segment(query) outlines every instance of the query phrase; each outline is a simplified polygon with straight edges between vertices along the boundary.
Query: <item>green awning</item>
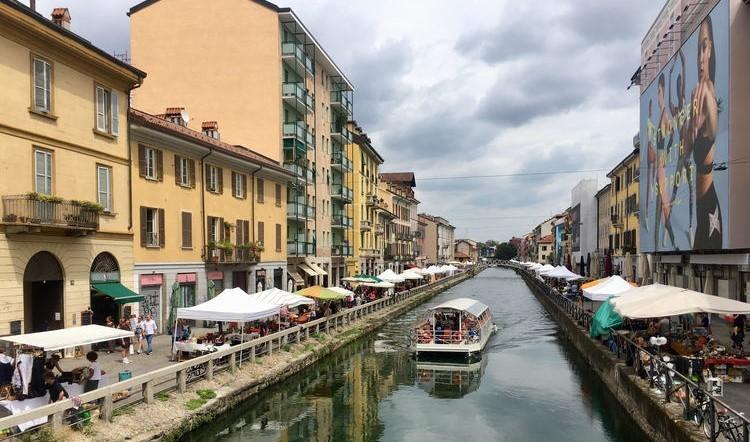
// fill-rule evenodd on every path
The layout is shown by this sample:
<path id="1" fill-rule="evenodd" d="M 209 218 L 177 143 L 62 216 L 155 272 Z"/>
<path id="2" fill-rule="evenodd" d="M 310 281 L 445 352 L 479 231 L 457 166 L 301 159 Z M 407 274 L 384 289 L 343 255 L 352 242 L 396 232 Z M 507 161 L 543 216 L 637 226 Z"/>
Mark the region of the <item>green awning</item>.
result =
<path id="1" fill-rule="evenodd" d="M 144 300 L 144 296 L 138 294 L 129 289 L 118 282 L 108 282 L 106 283 L 98 283 L 92 284 L 93 288 L 103 294 L 112 297 L 116 303 L 123 304 L 137 302 L 141 302 Z"/>

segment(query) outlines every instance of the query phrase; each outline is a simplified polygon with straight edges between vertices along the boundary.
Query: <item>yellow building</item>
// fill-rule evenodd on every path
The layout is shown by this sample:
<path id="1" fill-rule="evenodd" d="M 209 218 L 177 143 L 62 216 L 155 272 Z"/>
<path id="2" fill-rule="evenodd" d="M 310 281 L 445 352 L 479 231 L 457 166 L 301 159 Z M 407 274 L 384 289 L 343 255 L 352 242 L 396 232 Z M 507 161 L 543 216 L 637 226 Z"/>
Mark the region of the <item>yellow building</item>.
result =
<path id="1" fill-rule="evenodd" d="M 609 249 L 612 250 L 614 271 L 623 275 L 632 281 L 637 281 L 638 277 L 639 251 L 639 196 L 640 150 L 637 145 L 624 159 L 607 174 L 611 181 L 610 190 L 610 217 L 611 221 L 609 239 Z"/>
<path id="2" fill-rule="evenodd" d="M 413 189 L 416 185 L 414 172 L 399 172 L 395 173 L 382 173 L 378 176 L 380 181 L 379 194 L 388 203 L 389 211 L 395 216 L 386 227 L 386 243 L 384 255 L 384 266 L 398 273 L 402 272 L 408 266 L 415 263 L 414 247 L 415 235 L 418 227 L 417 222 L 417 206 L 419 202 L 414 197 Z M 453 251 L 452 246 L 454 238 L 450 237 L 451 247 L 450 254 L 452 257 Z"/>
<path id="3" fill-rule="evenodd" d="M 128 93 L 145 78 L 145 73 L 110 56 L 69 31 L 70 15 L 66 9 L 56 9 L 54 23 L 15 1 L 0 1 L 0 80 L 3 85 L 3 99 L 0 108 L 0 191 L 3 207 L 0 241 L 0 335 L 56 329 L 81 324 L 82 314 L 99 295 L 92 284 L 107 284 L 99 287 L 123 295 L 136 295 L 120 284 L 131 287 L 133 228 L 129 201 L 127 121 Z M 120 299 L 120 305 L 138 298 Z"/>
<path id="4" fill-rule="evenodd" d="M 353 188 L 353 222 L 354 227 L 353 244 L 353 257 L 347 261 L 347 271 L 351 274 L 377 274 L 378 270 L 383 268 L 383 250 L 378 247 L 378 236 L 382 237 L 384 231 L 383 226 L 378 223 L 379 199 L 378 195 L 379 167 L 385 161 L 373 147 L 370 139 L 355 122 L 352 155 L 354 167 Z"/>
<path id="5" fill-rule="evenodd" d="M 191 306 L 205 301 L 225 288 L 238 287 L 251 293 L 271 287 L 287 288 L 289 282 L 286 273 L 286 230 L 283 225 L 286 209 L 286 183 L 293 175 L 274 161 L 244 148 L 220 141 L 218 121 L 202 122 L 203 132 L 188 129 L 184 123 L 185 109 L 171 108 L 157 117 L 138 110 L 130 110 L 131 131 L 132 185 L 134 224 L 137 231 L 134 247 L 135 285 L 145 298 L 141 305 L 142 313 L 152 314 L 163 332 L 165 327 L 173 297 L 179 296 L 179 306 Z"/>
<path id="6" fill-rule="evenodd" d="M 132 59 L 150 73 L 149 82 L 137 91 L 135 98 L 138 107 L 150 113 L 161 113 L 165 105 L 185 106 L 192 117 L 187 126 L 198 131 L 200 122 L 214 120 L 221 122 L 223 136 L 235 143 L 248 147 L 280 163 L 297 175 L 288 195 L 288 264 L 310 284 L 330 284 L 344 274 L 344 258 L 351 255 L 351 243 L 346 242 L 351 227 L 333 223 L 347 214 L 345 206 L 351 203 L 351 172 L 345 169 L 351 158 L 347 156 L 351 139 L 347 124 L 352 115 L 352 85 L 293 11 L 262 0 L 226 0 L 208 11 L 205 0 L 147 0 L 130 9 Z"/>

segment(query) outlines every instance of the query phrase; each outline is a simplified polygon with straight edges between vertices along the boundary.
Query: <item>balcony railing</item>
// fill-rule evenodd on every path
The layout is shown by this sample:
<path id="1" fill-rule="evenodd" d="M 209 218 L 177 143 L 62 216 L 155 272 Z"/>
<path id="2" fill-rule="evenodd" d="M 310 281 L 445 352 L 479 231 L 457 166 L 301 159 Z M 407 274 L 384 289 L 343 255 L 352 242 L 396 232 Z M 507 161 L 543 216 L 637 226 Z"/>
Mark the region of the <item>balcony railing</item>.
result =
<path id="1" fill-rule="evenodd" d="M 311 208 L 306 204 L 292 201 L 287 203 L 287 218 L 296 219 L 304 219 L 311 218 Z M 314 217 L 314 207 L 312 213 L 312 217 Z"/>
<path id="2" fill-rule="evenodd" d="M 331 163 L 332 167 L 338 167 L 347 172 L 353 170 L 353 163 L 346 155 L 344 151 L 338 150 L 334 150 Z"/>
<path id="3" fill-rule="evenodd" d="M 283 83 L 282 88 L 282 97 L 286 99 L 293 99 L 306 108 L 307 112 L 310 112 L 314 110 L 314 96 L 306 91 L 303 83 Z"/>
<path id="4" fill-rule="evenodd" d="M 366 204 L 369 206 L 377 206 L 378 204 L 378 199 L 376 195 L 367 195 L 366 200 Z"/>
<path id="5" fill-rule="evenodd" d="M 3 215 L 2 222 L 7 225 L 49 227 L 67 230 L 90 231 L 98 230 L 99 224 L 99 210 L 78 202 L 61 200 L 56 198 L 31 195 L 2 196 L 3 208 Z"/>
<path id="6" fill-rule="evenodd" d="M 246 264 L 257 263 L 259 260 L 259 252 L 257 249 L 245 246 L 234 245 L 230 247 L 214 246 L 207 246 L 205 249 L 204 261 L 208 263 L 237 264 Z"/>
<path id="7" fill-rule="evenodd" d="M 333 228 L 343 228 L 345 229 L 353 227 L 353 218 L 342 214 L 333 214 L 331 224 Z"/>
<path id="8" fill-rule="evenodd" d="M 331 106 L 337 109 L 346 114 L 347 118 L 352 115 L 353 109 L 352 103 L 349 97 L 345 91 L 333 91 L 331 94 Z"/>
<path id="9" fill-rule="evenodd" d="M 314 243 L 310 242 L 298 241 L 287 241 L 287 254 L 290 256 L 301 256 L 314 255 L 315 251 Z"/>
<path id="10" fill-rule="evenodd" d="M 340 184 L 333 184 L 332 189 L 332 197 L 337 198 L 348 201 L 352 200 L 353 193 L 351 188 L 344 186 Z"/>
<path id="11" fill-rule="evenodd" d="M 286 59 L 294 60 L 293 64 L 295 67 L 297 72 L 301 74 L 303 70 L 308 74 L 314 74 L 314 65 L 312 59 L 309 58 L 305 52 L 302 44 L 295 42 L 282 42 L 282 57 Z"/>
<path id="12" fill-rule="evenodd" d="M 351 142 L 351 135 L 347 128 L 343 124 L 337 123 L 331 123 L 331 136 L 335 139 L 342 142 L 347 143 Z"/>
<path id="13" fill-rule="evenodd" d="M 331 252 L 333 256 L 352 256 L 352 246 L 347 244 L 334 244 L 333 246 L 332 244 Z"/>
<path id="14" fill-rule="evenodd" d="M 360 230 L 370 231 L 372 229 L 372 225 L 371 221 L 367 220 L 361 220 L 360 225 Z"/>
<path id="15" fill-rule="evenodd" d="M 298 164 L 294 163 L 284 163 L 284 168 L 295 174 L 296 177 L 300 179 L 305 180 L 306 176 L 306 168 Z"/>

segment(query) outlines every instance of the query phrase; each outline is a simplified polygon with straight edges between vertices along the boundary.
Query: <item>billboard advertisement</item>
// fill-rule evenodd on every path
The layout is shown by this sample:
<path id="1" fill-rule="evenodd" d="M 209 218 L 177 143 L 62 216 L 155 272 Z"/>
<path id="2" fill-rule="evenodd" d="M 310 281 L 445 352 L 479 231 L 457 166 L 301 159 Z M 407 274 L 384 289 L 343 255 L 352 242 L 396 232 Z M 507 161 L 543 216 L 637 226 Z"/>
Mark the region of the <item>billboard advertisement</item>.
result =
<path id="1" fill-rule="evenodd" d="M 728 247 L 728 173 L 722 164 L 728 160 L 729 148 L 728 112 L 729 108 L 729 19 L 728 0 L 721 0 L 697 27 L 643 93 L 640 99 L 640 130 L 641 156 L 640 195 L 641 251 L 648 252 L 687 250 L 716 250 Z"/>
<path id="2" fill-rule="evenodd" d="M 574 206 L 571 210 L 570 214 L 571 220 L 571 248 L 574 253 L 580 251 L 581 241 L 580 229 L 581 225 L 581 207 L 580 203 Z"/>

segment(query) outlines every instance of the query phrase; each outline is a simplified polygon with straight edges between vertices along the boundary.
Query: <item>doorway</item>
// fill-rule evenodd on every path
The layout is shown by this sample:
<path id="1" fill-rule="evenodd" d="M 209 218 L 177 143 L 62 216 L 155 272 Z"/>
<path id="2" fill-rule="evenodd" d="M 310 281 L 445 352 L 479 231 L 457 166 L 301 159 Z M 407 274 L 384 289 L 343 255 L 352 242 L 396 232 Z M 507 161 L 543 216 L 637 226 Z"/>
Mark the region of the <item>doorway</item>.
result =
<path id="1" fill-rule="evenodd" d="M 232 287 L 237 287 L 241 289 L 247 293 L 248 291 L 248 271 L 232 271 Z"/>
<path id="2" fill-rule="evenodd" d="M 56 257 L 48 252 L 38 252 L 29 261 L 24 272 L 24 333 L 47 331 L 59 329 L 64 327 L 64 300 L 63 296 L 64 288 L 64 278 L 62 269 Z"/>

